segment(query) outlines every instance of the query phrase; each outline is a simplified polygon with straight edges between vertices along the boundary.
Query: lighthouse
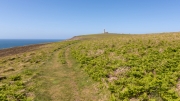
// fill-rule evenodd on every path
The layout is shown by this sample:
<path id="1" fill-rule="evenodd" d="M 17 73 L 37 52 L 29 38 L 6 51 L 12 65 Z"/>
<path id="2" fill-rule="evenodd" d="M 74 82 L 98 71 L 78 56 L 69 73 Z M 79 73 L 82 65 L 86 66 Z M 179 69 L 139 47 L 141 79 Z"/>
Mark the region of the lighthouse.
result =
<path id="1" fill-rule="evenodd" d="M 105 31 L 105 30 L 104 28 L 104 34 L 108 34 L 109 33 Z"/>

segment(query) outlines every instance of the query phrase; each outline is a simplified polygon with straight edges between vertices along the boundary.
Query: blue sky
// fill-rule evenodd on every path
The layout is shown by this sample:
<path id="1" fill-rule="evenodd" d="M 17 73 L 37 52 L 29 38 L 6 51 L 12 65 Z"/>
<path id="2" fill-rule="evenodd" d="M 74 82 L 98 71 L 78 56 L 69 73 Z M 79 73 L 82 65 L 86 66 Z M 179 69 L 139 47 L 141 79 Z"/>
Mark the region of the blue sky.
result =
<path id="1" fill-rule="evenodd" d="M 63 39 L 70 38 L 74 36 L 86 34 L 99 33 L 103 32 L 104 27 L 108 32 L 123 33 L 148 33 L 180 31 L 180 0 L 0 0 L 0 39 Z"/>

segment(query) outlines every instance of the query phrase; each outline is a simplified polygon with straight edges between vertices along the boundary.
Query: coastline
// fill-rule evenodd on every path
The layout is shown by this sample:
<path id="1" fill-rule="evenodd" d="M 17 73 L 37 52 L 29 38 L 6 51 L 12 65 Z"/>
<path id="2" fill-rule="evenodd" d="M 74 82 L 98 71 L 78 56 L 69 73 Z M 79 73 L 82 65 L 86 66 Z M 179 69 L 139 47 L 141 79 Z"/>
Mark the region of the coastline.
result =
<path id="1" fill-rule="evenodd" d="M 13 55 L 27 52 L 32 51 L 37 49 L 41 46 L 46 45 L 51 43 L 44 43 L 42 44 L 35 44 L 23 46 L 14 47 L 2 49 L 0 49 L 0 58 L 3 57 Z"/>
<path id="2" fill-rule="evenodd" d="M 0 58 L 4 57 L 18 54 L 27 52 L 35 50 L 44 45 L 51 44 L 51 43 L 55 43 L 56 41 L 54 42 L 47 42 L 43 43 L 31 44 L 22 46 L 18 46 L 6 48 L 0 48 Z M 67 41 L 65 40 L 61 40 L 63 41 Z M 57 42 L 61 42 L 61 41 L 57 41 Z"/>
<path id="3" fill-rule="evenodd" d="M 58 42 L 63 40 L 65 39 L 0 39 L 0 50 L 3 49 L 12 48 L 17 47 L 30 45 L 39 44 L 49 43 L 54 42 Z"/>

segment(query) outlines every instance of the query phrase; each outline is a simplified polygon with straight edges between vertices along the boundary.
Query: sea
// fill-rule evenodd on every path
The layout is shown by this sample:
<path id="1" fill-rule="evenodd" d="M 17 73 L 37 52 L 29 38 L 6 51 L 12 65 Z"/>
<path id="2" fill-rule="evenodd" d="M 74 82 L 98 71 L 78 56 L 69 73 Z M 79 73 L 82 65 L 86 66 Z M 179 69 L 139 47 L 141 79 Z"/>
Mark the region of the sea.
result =
<path id="1" fill-rule="evenodd" d="M 0 49 L 13 48 L 14 47 L 25 46 L 35 44 L 39 44 L 46 43 L 55 42 L 64 41 L 61 39 L 0 39 Z"/>

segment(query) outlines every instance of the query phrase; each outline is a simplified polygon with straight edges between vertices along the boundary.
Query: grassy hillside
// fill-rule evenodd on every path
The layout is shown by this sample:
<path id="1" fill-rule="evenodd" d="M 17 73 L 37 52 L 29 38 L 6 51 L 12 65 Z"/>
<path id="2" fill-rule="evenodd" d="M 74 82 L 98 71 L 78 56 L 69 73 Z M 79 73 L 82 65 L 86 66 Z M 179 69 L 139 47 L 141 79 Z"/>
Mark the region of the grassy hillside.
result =
<path id="1" fill-rule="evenodd" d="M 38 48 L 28 51 L 18 52 L 17 54 L 7 55 L 3 54 L 0 58 L 0 101 L 11 101 L 15 100 L 26 101 L 33 101 L 31 100 L 40 101 L 86 101 L 117 101 L 121 100 L 134 101 L 142 100 L 145 101 L 149 100 L 154 101 L 165 101 L 180 100 L 180 83 L 179 79 L 180 75 L 180 33 L 164 33 L 162 34 L 146 34 L 142 35 L 118 34 L 98 34 L 78 36 L 66 41 L 60 42 L 39 46 Z"/>
<path id="2" fill-rule="evenodd" d="M 169 33 L 165 34 L 157 34 L 135 35 L 118 35 L 114 34 L 104 35 L 92 35 L 82 37 L 84 38 L 90 38 L 83 41 L 73 46 L 71 50 L 72 55 L 81 65 L 80 67 L 84 70 L 95 80 L 101 82 L 102 88 L 108 88 L 111 93 L 110 100 L 114 101 L 119 100 L 154 100 L 158 101 L 165 100 L 179 100 L 179 86 L 178 81 L 179 83 L 180 69 L 180 33 Z"/>
<path id="3" fill-rule="evenodd" d="M 109 98 L 104 93 L 98 89 L 98 83 L 94 81 L 83 71 L 79 68 L 79 64 L 76 63 L 70 54 L 70 47 L 74 45 L 80 41 L 76 40 L 68 40 L 66 41 L 60 42 L 44 45 L 36 46 L 29 46 L 16 48 L 8 49 L 8 51 L 4 50 L 0 51 L 1 56 L 0 57 L 0 101 L 87 101 L 98 100 L 100 99 L 105 100 Z"/>
<path id="4" fill-rule="evenodd" d="M 39 46 L 38 49 L 35 45 L 36 50 L 35 48 L 31 46 L 16 48 L 8 49 L 8 51 L 5 50 L 1 52 L 4 55 L 1 55 L 0 60 L 0 101 L 20 101 L 18 100 L 27 101 L 25 100 L 30 101 L 34 99 L 34 89 L 36 85 L 35 84 L 34 79 L 35 79 L 39 76 L 41 67 L 45 65 L 46 65 L 47 62 L 52 59 L 52 56 L 54 52 L 63 47 L 66 46 L 66 43 L 62 42 L 63 43 L 56 43 Z M 18 53 L 15 55 L 10 55 L 12 54 L 16 53 L 14 52 Z M 28 52 L 27 51 L 28 48 L 30 48 Z M 8 54 L 5 53 L 7 52 Z"/>

